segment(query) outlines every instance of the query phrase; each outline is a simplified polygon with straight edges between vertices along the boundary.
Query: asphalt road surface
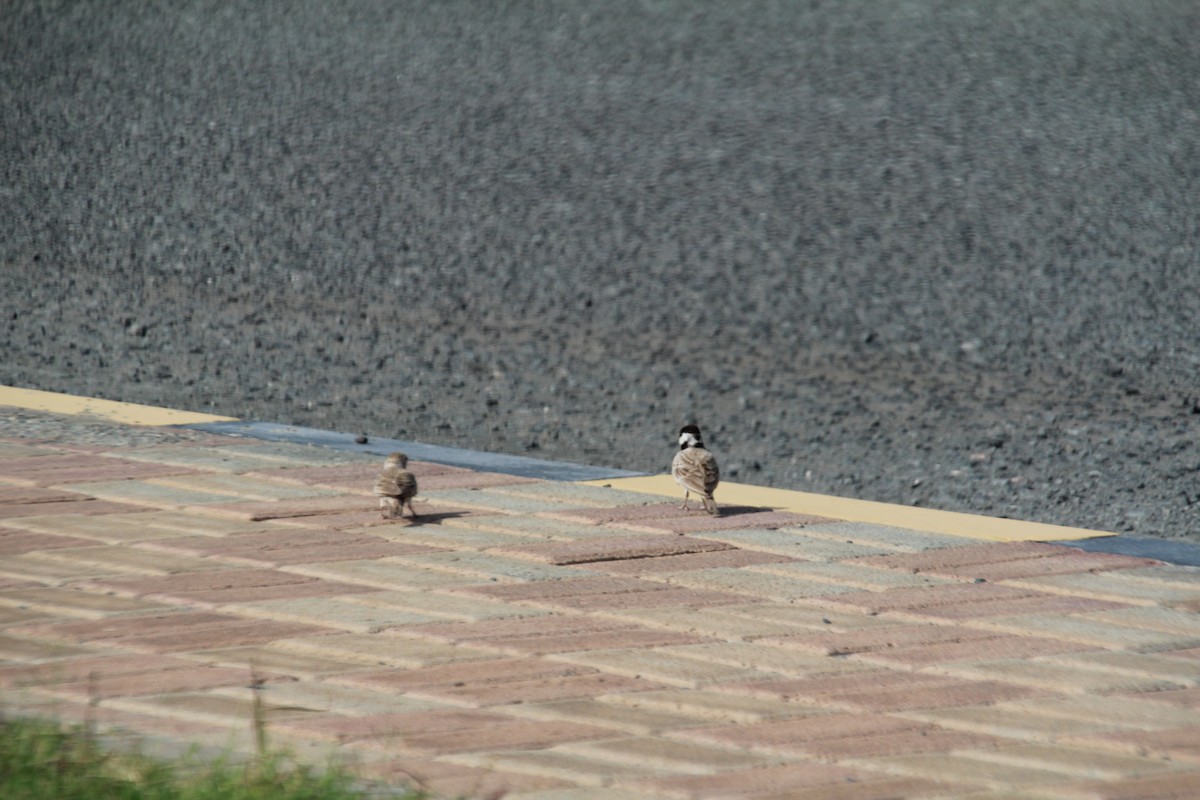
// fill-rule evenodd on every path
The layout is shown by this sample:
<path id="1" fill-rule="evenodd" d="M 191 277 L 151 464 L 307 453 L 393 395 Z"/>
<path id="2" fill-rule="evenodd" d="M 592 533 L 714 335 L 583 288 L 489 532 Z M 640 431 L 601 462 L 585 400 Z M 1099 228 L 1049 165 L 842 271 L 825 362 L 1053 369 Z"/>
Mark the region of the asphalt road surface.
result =
<path id="1" fill-rule="evenodd" d="M 698 421 L 728 480 L 1155 536 L 1200 540 L 1200 6 L 1193 0 L 1034 0 L 535 2 L 18 2 L 0 11 L 0 382 L 273 421 L 649 471 L 666 471 L 681 424 Z"/>

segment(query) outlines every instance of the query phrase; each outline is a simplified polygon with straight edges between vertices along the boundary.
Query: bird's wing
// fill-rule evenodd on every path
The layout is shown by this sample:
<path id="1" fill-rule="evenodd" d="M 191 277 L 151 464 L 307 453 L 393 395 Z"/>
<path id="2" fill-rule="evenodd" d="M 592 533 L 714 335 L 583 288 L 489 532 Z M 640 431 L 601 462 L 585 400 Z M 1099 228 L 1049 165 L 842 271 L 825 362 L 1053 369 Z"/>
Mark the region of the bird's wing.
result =
<path id="1" fill-rule="evenodd" d="M 718 486 L 720 479 L 719 467 L 715 458 L 709 451 L 703 449 L 702 453 L 704 457 L 702 461 L 705 474 L 705 487 L 710 495 Z"/>
<path id="2" fill-rule="evenodd" d="M 398 480 L 403 472 L 395 468 L 390 467 L 385 469 L 379 476 L 374 487 L 374 495 L 382 497 L 386 496 L 393 497 L 402 495 L 401 487 Z"/>
<path id="3" fill-rule="evenodd" d="M 418 489 L 416 477 L 411 472 L 405 471 L 400 471 L 395 478 L 395 484 L 397 488 L 397 494 L 402 500 L 406 500 L 416 497 Z"/>
<path id="4" fill-rule="evenodd" d="M 686 489 L 701 495 L 710 495 L 719 482 L 719 471 L 714 457 L 707 450 L 692 447 L 678 452 L 672 461 L 672 474 L 677 483 Z"/>

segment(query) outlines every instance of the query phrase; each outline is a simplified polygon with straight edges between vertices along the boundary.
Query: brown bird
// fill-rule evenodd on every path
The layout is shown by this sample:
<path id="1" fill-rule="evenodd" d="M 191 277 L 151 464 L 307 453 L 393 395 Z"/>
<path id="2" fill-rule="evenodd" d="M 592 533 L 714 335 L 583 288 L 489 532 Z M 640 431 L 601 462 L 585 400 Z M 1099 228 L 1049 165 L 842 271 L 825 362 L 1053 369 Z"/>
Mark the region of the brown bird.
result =
<path id="1" fill-rule="evenodd" d="M 375 484 L 373 492 L 379 499 L 379 506 L 382 518 L 386 519 L 403 516 L 403 510 L 406 505 L 414 520 L 417 516 L 411 500 L 416 496 L 418 489 L 417 481 L 414 475 L 406 469 L 408 456 L 399 452 L 394 452 L 387 457 L 384 467 Z"/>
<path id="2" fill-rule="evenodd" d="M 716 516 L 719 512 L 712 494 L 720 480 L 719 470 L 715 457 L 705 448 L 699 427 L 695 425 L 686 425 L 680 430 L 679 449 L 672 460 L 672 477 L 686 491 L 682 508 L 687 509 L 690 492 L 700 495 L 705 510 Z"/>

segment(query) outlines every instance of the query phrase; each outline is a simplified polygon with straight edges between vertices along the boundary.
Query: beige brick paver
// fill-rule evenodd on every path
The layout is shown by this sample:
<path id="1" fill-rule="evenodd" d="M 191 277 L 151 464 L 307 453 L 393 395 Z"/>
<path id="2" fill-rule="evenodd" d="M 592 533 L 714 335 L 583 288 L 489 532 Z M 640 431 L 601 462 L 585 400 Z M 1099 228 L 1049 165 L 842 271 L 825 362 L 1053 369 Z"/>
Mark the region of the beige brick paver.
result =
<path id="1" fill-rule="evenodd" d="M 49 553 L 41 551 L 34 551 L 0 559 L 0 580 L 21 581 L 34 581 L 37 585 L 50 586 L 60 586 L 85 582 L 89 580 L 122 576 L 120 572 L 111 567 L 105 567 L 68 560 L 48 558 Z"/>
<path id="2" fill-rule="evenodd" d="M 161 603 L 113 595 L 92 593 L 78 589 L 41 587 L 33 589 L 12 589 L 0 592 L 0 606 L 38 609 L 47 614 L 86 619 L 103 619 L 107 616 L 120 614 L 149 612 L 170 608 Z"/>
<path id="3" fill-rule="evenodd" d="M 1073 552 L 1070 548 L 1037 542 L 1024 542 L 1008 543 L 1000 542 L 978 543 L 968 541 L 960 546 L 946 547 L 914 553 L 898 553 L 889 555 L 871 556 L 856 559 L 853 563 L 912 572 L 920 572 L 974 565 L 980 565 L 1024 559 L 1036 558 Z"/>
<path id="4" fill-rule="evenodd" d="M 714 775 L 682 775 L 638 781 L 633 784 L 666 793 L 669 797 L 692 798 L 699 800 L 741 800 L 748 797 L 758 797 L 768 793 L 798 792 L 805 789 L 830 787 L 863 780 L 863 774 L 847 768 L 808 762 L 801 762 L 727 771 Z"/>
<path id="5" fill-rule="evenodd" d="M 1068 694 L 1102 695 L 1134 691 L 1156 691 L 1181 687 L 1181 684 L 1167 678 L 1145 675 L 1135 675 L 1119 672 L 1082 669 L 1070 663 L 1056 664 L 1041 659 L 1035 660 L 1013 658 L 1006 660 L 985 660 L 950 663 L 943 661 L 931 668 L 948 675 L 981 680 L 996 680 Z"/>
<path id="6" fill-rule="evenodd" d="M 731 548 L 724 550 L 643 558 L 591 562 L 579 566 L 610 574 L 643 575 L 652 577 L 657 574 L 715 568 L 733 568 L 792 561 L 789 557 L 749 550 Z"/>
<path id="7" fill-rule="evenodd" d="M 1101 726 L 1136 728 L 1144 730 L 1158 730 L 1182 727 L 1195 729 L 1200 727 L 1195 710 L 1174 707 L 1168 704 L 1155 702 L 1134 696 L 1108 696 L 1100 703 L 1094 696 L 1073 696 L 1063 697 L 1043 696 L 1035 700 L 1012 700 L 1003 704 L 1004 708 L 1021 713 L 1084 721 Z"/>
<path id="8" fill-rule="evenodd" d="M 1120 625 L 1165 632 L 1178 635 L 1186 639 L 1200 639 L 1200 614 L 1169 608 L 1156 607 L 1152 608 L 1138 608 L 1101 610 L 1078 614 L 1081 618 Z"/>
<path id="9" fill-rule="evenodd" d="M 188 490 L 197 490 L 224 495 L 231 495 L 249 500 L 268 501 L 339 494 L 338 490 L 297 485 L 258 475 L 237 475 L 225 473 L 203 473 L 147 479 L 146 483 Z M 368 486 L 370 480 L 363 483 Z"/>
<path id="10" fill-rule="evenodd" d="M 417 707 L 398 711 L 360 715 L 327 714 L 295 719 L 281 725 L 280 729 L 290 734 L 303 734 L 341 742 L 372 738 L 386 739 L 398 749 L 408 749 L 406 742 L 411 736 L 439 732 L 451 732 L 459 735 L 482 730 L 490 726 L 505 724 L 509 720 L 505 715 L 466 709 L 434 709 Z"/>
<path id="11" fill-rule="evenodd" d="M 898 648 L 893 650 L 873 650 L 856 654 L 857 660 L 911 669 L 932 668 L 983 659 L 1028 656 L 1073 652 L 1089 649 L 1085 644 L 1033 636 L 1002 635 L 978 640 L 964 638 L 958 641 Z"/>
<path id="12" fill-rule="evenodd" d="M 541 512 L 551 512 L 565 508 L 570 508 L 568 504 L 550 499 L 540 499 L 517 496 L 487 489 L 465 488 L 441 489 L 426 488 L 422 484 L 421 497 L 436 505 L 447 505 L 479 511 L 498 514 L 529 515 Z"/>
<path id="13" fill-rule="evenodd" d="M 812 677 L 830 674 L 849 674 L 859 671 L 871 671 L 871 666 L 841 659 L 832 659 L 821 655 L 804 653 L 768 644 L 737 642 L 704 642 L 693 644 L 677 644 L 660 647 L 659 652 L 676 654 L 687 658 L 774 673 L 790 677 Z"/>
<path id="14" fill-rule="evenodd" d="M 98 698 L 102 700 L 113 697 L 150 696 L 167 693 L 200 691 L 221 687 L 245 685 L 251 680 L 251 675 L 244 670 L 204 665 L 192 665 L 176 669 L 120 674 L 100 674 L 93 680 L 89 678 L 74 682 L 52 683 L 39 687 L 34 691 L 58 697 L 65 697 L 83 700 Z M 258 677 L 270 680 L 275 676 L 263 674 Z"/>
<path id="15" fill-rule="evenodd" d="M 660 684 L 634 677 L 615 676 L 608 674 L 598 673 L 587 675 L 576 675 L 546 679 L 536 679 L 479 687 L 426 687 L 413 690 L 414 695 L 433 698 L 464 705 L 484 707 L 600 696 L 611 693 L 649 690 L 659 688 Z"/>
<path id="16" fill-rule="evenodd" d="M 1011 708 L 1005 706 L 982 705 L 954 708 L 920 709 L 895 712 L 896 716 L 933 723 L 945 728 L 983 733 L 1014 740 L 1030 742 L 1050 742 L 1077 734 L 1087 734 L 1099 731 L 1129 731 L 1131 727 L 1112 722 L 1100 723 L 1094 720 L 1034 714 L 1021 707 Z"/>
<path id="17" fill-rule="evenodd" d="M 566 565 L 625 560 L 700 553 L 734 549 L 730 545 L 715 541 L 686 536 L 643 535 L 639 536 L 614 536 L 601 539 L 567 542 L 552 542 L 533 544 L 518 544 L 496 548 L 495 552 L 510 556 L 561 565 Z"/>
<path id="18" fill-rule="evenodd" d="M 873 614 L 896 612 L 911 614 L 915 611 L 957 606 L 968 603 L 991 602 L 1002 602 L 1036 595 L 1036 591 L 991 583 L 952 583 L 927 586 L 895 588 L 879 591 L 853 591 L 816 595 L 809 598 L 809 602 L 846 610 L 851 608 Z"/>
<path id="19" fill-rule="evenodd" d="M 761 564 L 748 567 L 749 571 L 760 572 L 805 580 L 825 582 L 837 587 L 848 587 L 872 590 L 881 590 L 898 587 L 918 587 L 931 586 L 951 582 L 947 579 L 926 575 L 906 574 L 891 570 L 884 570 L 844 563 L 819 563 L 794 562 L 790 563 Z"/>
<path id="20" fill-rule="evenodd" d="M 822 617 L 819 611 L 811 611 L 815 616 L 806 627 L 801 620 L 800 624 L 757 618 L 752 613 L 744 615 L 738 612 L 746 607 L 740 604 L 707 607 L 703 615 L 682 615 L 674 608 L 633 608 L 606 615 L 652 627 L 699 634 L 727 641 L 753 641 L 765 637 L 795 633 L 799 630 L 820 630 Z M 751 610 L 758 607 L 752 604 Z"/>
<path id="21" fill-rule="evenodd" d="M 262 644 L 206 649 L 199 655 L 205 662 L 218 666 L 225 666 L 259 670 L 293 676 L 304 686 L 328 676 L 362 670 L 378 665 L 364 665 L 347 658 L 341 658 L 328 654 L 315 655 L 286 650 L 275 646 L 292 640 L 286 639 L 276 639 Z"/>
<path id="22" fill-rule="evenodd" d="M 958 621 L 1025 614 L 1053 613 L 1062 614 L 1071 614 L 1127 608 L 1126 604 L 1090 598 L 1063 595 L 1040 594 L 1011 598 L 1002 598 L 980 601 L 890 610 L 887 615 L 914 620 L 942 622 Z"/>
<path id="23" fill-rule="evenodd" d="M 128 575 L 164 576 L 181 572 L 200 572 L 213 570 L 228 569 L 228 565 L 193 557 L 122 545 L 105 545 L 95 546 L 94 542 L 88 541 L 85 546 L 77 547 L 61 552 L 44 553 L 43 557 L 49 560 L 100 568 L 107 572 Z"/>
<path id="24" fill-rule="evenodd" d="M 210 503 L 187 507 L 193 513 L 231 519 L 254 521 L 283 520 L 330 516 L 346 512 L 362 512 L 372 508 L 371 498 L 348 494 L 287 499 L 276 501 L 253 501 Z"/>
<path id="25" fill-rule="evenodd" d="M 613 729 L 613 736 L 626 735 L 647 736 L 697 726 L 703 723 L 688 715 L 647 708 L 639 708 L 592 698 L 584 698 L 514 705 L 504 710 L 512 714 L 533 719 L 562 720 Z"/>
<path id="26" fill-rule="evenodd" d="M 637 521 L 613 523 L 635 530 L 659 531 L 669 533 L 702 535 L 710 532 L 730 530 L 739 528 L 768 529 L 788 527 L 797 528 L 827 520 L 819 516 L 761 509 L 727 509 L 719 516 L 693 515 L 670 518 L 655 518 Z"/>
<path id="27" fill-rule="evenodd" d="M 1162 564 L 1151 567 L 1130 569 L 1119 572 L 1114 577 L 1119 580 L 1126 580 L 1145 583 L 1161 587 L 1169 587 L 1200 592 L 1200 567 L 1168 564 Z"/>
<path id="28" fill-rule="evenodd" d="M 562 800 L 576 800 L 568 793 L 575 791 L 574 784 L 554 778 L 511 772 L 499 769 L 474 767 L 451 763 L 446 759 L 414 758 L 396 758 L 385 751 L 378 760 L 364 760 L 358 771 L 365 779 L 385 781 L 391 784 L 415 785 L 437 797 L 458 798 L 484 797 L 522 800 L 531 794 L 534 798 L 554 800 L 561 795 Z M 366 758 L 377 754 L 365 753 Z"/>
<path id="29" fill-rule="evenodd" d="M 446 711 L 455 710 L 445 704 L 398 695 L 387 694 L 372 690 L 331 684 L 325 681 L 307 680 L 270 682 L 259 689 L 261 699 L 282 707 L 294 707 L 330 713 L 334 717 L 372 716 L 438 710 Z M 218 689 L 212 693 L 247 701 L 251 699 L 255 690 L 248 684 Z M 290 667 L 276 674 L 298 674 Z M 308 734 L 303 730 L 292 733 L 303 736 Z M 352 667 L 342 672 L 354 671 Z"/>
<path id="30" fill-rule="evenodd" d="M 1017 744 L 962 752 L 964 756 L 987 762 L 1039 769 L 1047 769 L 1084 778 L 1115 780 L 1129 774 L 1150 774 L 1175 770 L 1180 768 L 1161 758 L 1132 756 L 1077 746 L 1041 744 Z"/>
<path id="31" fill-rule="evenodd" d="M 1072 735 L 1063 737 L 1063 741 L 1086 748 L 1094 748 L 1108 753 L 1116 752 L 1158 759 L 1166 759 L 1188 765 L 1200 765 L 1200 738 L 1197 727 L 1193 726 L 1169 728 L 1148 731 L 1140 730 L 1124 730 L 1117 732 L 1105 732 L 1093 730 L 1081 730 Z"/>
<path id="32" fill-rule="evenodd" d="M 1038 660 L 1061 665 L 1074 671 L 1095 671 L 1129 675 L 1142 678 L 1170 681 L 1184 685 L 1200 685 L 1200 665 L 1193 658 L 1200 658 L 1200 649 L 1192 659 L 1179 658 L 1179 654 L 1193 651 L 1169 651 L 1162 653 L 1135 653 L 1119 651 L 1091 651 L 1047 656 Z"/>
<path id="33" fill-rule="evenodd" d="M 930 730 L 934 725 L 881 714 L 862 714 L 819 711 L 800 717 L 738 725 L 727 725 L 682 731 L 674 734 L 679 738 L 778 752 L 781 747 L 794 752 L 796 748 L 815 741 L 849 739 L 898 733 Z"/>
<path id="34" fill-rule="evenodd" d="M 101 499 L 156 509 L 176 509 L 199 504 L 232 502 L 244 498 L 238 494 L 215 492 L 193 487 L 154 483 L 142 480 L 119 480 L 115 481 L 71 484 L 74 488 Z"/>
<path id="35" fill-rule="evenodd" d="M 1200 771 L 1181 771 L 1137 776 L 1069 784 L 1056 787 L 1056 796 L 1070 800 L 1183 800 L 1195 797 L 1200 786 Z"/>
<path id="36" fill-rule="evenodd" d="M 48 457 L 42 456 L 26 459 L 7 459 L 0 461 L 0 476 L 24 486 L 55 486 L 101 480 L 123 480 L 192 473 L 190 468 L 157 464 L 147 464 L 116 457 L 106 457 L 85 460 L 74 454 Z"/>
<path id="37" fill-rule="evenodd" d="M 1097 648 L 1118 650 L 1155 651 L 1178 649 L 1200 645 L 1200 631 L 1170 632 L 1109 623 L 1101 619 L 1091 619 L 1086 616 L 1064 616 L 1049 614 L 1034 614 L 966 621 L 971 625 L 984 629 L 1016 634 L 1056 638 Z"/>
<path id="38" fill-rule="evenodd" d="M 462 520 L 454 520 L 454 524 L 387 526 L 379 526 L 369 529 L 371 533 L 397 542 L 460 550 L 474 550 L 481 551 L 515 544 L 544 542 L 548 539 L 543 535 L 524 534 L 514 531 L 497 532 L 489 529 L 467 527 L 461 524 Z M 466 517 L 473 520 L 495 519 L 491 516 Z M 519 520 L 530 519 L 519 516 Z"/>
<path id="39" fill-rule="evenodd" d="M 550 500 L 557 503 L 575 506 L 592 506 L 604 508 L 625 505 L 642 505 L 655 501 L 655 496 L 599 486 L 561 481 L 530 482 L 513 482 L 493 490 L 494 492 L 535 499 Z M 666 498 L 658 498 L 659 502 Z"/>
<path id="40" fill-rule="evenodd" d="M 11 688 L 33 687 L 43 688 L 56 684 L 86 682 L 91 675 L 116 676 L 133 675 L 194 667 L 195 662 L 171 656 L 148 656 L 144 654 L 110 655 L 83 655 L 81 651 L 75 650 L 72 657 L 64 657 L 32 664 L 7 665 L 0 668 L 0 686 Z"/>
<path id="41" fill-rule="evenodd" d="M 626 782 L 633 779 L 650 777 L 665 771 L 648 765 L 625 766 L 614 761 L 563 751 L 557 748 L 548 748 L 543 750 L 525 751 L 504 751 L 480 754 L 473 753 L 448 756 L 441 760 L 453 763 L 499 770 L 536 777 L 558 779 L 578 786 L 607 787 L 616 782 Z"/>
<path id="42" fill-rule="evenodd" d="M 489 621 L 489 625 L 495 625 L 498 620 L 509 618 L 535 618 L 547 615 L 547 611 L 508 603 L 440 592 L 404 591 L 379 590 L 374 592 L 350 595 L 342 598 L 345 602 L 385 609 L 392 609 L 427 615 L 437 619 L 471 622 Z"/>
<path id="43" fill-rule="evenodd" d="M 910 624 L 871 628 L 842 632 L 824 631 L 780 637 L 770 637 L 768 641 L 779 646 L 815 654 L 832 656 L 865 653 L 876 651 L 897 651 L 902 652 L 924 645 L 947 643 L 977 643 L 989 639 L 997 638 L 997 634 L 961 626 L 925 624 Z"/>
<path id="44" fill-rule="evenodd" d="M 728 693 L 714 689 L 689 689 L 673 688 L 668 689 L 625 694 L 614 694 L 599 698 L 604 702 L 624 707 L 676 713 L 693 718 L 702 724 L 716 721 L 736 723 L 745 723 L 768 719 L 808 716 L 829 712 L 747 695 Z"/>
<path id="45" fill-rule="evenodd" d="M 256 470 L 276 468 L 284 465 L 280 459 L 256 454 L 250 449 L 243 447 L 199 447 L 180 445 L 162 445 L 120 451 L 124 458 L 154 464 L 188 468 L 206 471 L 241 473 Z"/>
<path id="46" fill-rule="evenodd" d="M 352 603 L 336 598 L 316 596 L 243 603 L 232 603 L 221 606 L 222 611 L 244 617 L 300 623 L 362 633 L 375 633 L 389 628 L 435 621 L 436 617 L 418 613 L 409 612 L 396 608 L 383 608 Z"/>
<path id="47" fill-rule="evenodd" d="M 41 502 L 52 502 L 88 499 L 88 495 L 77 491 L 72 491 L 25 486 L 0 486 L 0 505 L 15 504 L 29 504 Z"/>
<path id="48" fill-rule="evenodd" d="M 64 659 L 89 654 L 89 649 L 60 642 L 36 640 L 20 636 L 14 636 L 0 631 L 0 659 L 14 664 L 37 663 Z"/>
<path id="49" fill-rule="evenodd" d="M 1052 787 L 1074 781 L 1070 772 L 986 761 L 966 754 L 938 753 L 876 758 L 864 762 L 874 769 L 936 781 L 948 781 L 970 787 L 999 789 L 1019 797 L 1038 796 L 1032 792 L 1041 787 Z"/>
<path id="50" fill-rule="evenodd" d="M 487 650 L 401 636 L 390 636 L 385 634 L 341 633 L 308 637 L 289 637 L 272 642 L 272 647 L 284 653 L 298 653 L 311 656 L 336 658 L 369 667 L 386 666 L 408 670 L 468 661 L 492 660 L 496 657 L 495 653 Z"/>
<path id="51" fill-rule="evenodd" d="M 621 648 L 623 649 L 595 650 L 558 654 L 554 656 L 556 660 L 593 667 L 613 674 L 645 678 L 674 686 L 697 687 L 731 681 L 751 680 L 756 676 L 765 678 L 770 675 L 750 668 L 740 667 L 676 655 L 665 649 Z"/>
<path id="52" fill-rule="evenodd" d="M 732 593 L 743 596 L 741 602 L 750 597 L 786 603 L 830 595 L 849 590 L 824 581 L 806 580 L 793 577 L 767 574 L 746 569 L 732 568 L 715 568 L 682 573 L 673 573 L 663 578 L 672 583 L 693 588 Z"/>
<path id="53" fill-rule="evenodd" d="M 224 536 L 229 534 L 277 529 L 279 524 L 270 522 L 255 523 L 206 517 L 192 516 L 175 511 L 156 511 L 142 509 L 132 513 L 95 516 L 67 515 L 48 517 L 30 517 L 5 521 L 5 526 L 52 533 L 66 533 L 110 544 L 130 543 L 165 539 L 189 535 Z"/>
<path id="54" fill-rule="evenodd" d="M 569 522 L 547 517 L 513 516 L 503 515 L 477 515 L 447 521 L 447 527 L 462 528 L 513 535 L 530 536 L 546 540 L 569 541 L 592 538 L 605 538 L 614 535 L 613 529 L 596 526 L 589 523 Z"/>
<path id="55" fill-rule="evenodd" d="M 776 759 L 736 749 L 709 745 L 697 742 L 677 741 L 660 737 L 659 736 L 608 738 L 557 746 L 558 751 L 590 756 L 634 767 L 649 767 L 667 770 L 677 774 L 712 774 L 731 769 L 742 769 L 774 763 Z"/>
<path id="56" fill-rule="evenodd" d="M 421 591 L 457 587 L 468 582 L 461 575 L 397 563 L 383 559 L 368 560 L 343 560 L 284 566 L 281 571 L 297 575 L 325 579 L 332 582 L 353 584 L 374 589 L 405 591 Z M 497 580 L 512 581 L 516 579 L 505 577 Z"/>
<path id="57" fill-rule="evenodd" d="M 474 597 L 495 598 L 509 602 L 552 606 L 556 600 L 602 595 L 646 594 L 665 591 L 671 588 L 662 582 L 627 576 L 599 576 L 589 572 L 579 571 L 576 577 L 560 580 L 544 580 L 501 585 L 497 583 L 483 584 L 477 583 L 451 590 L 455 593 Z"/>
<path id="58" fill-rule="evenodd" d="M 819 525 L 799 529 L 774 529 L 752 528 L 717 530 L 704 534 L 708 538 L 725 542 L 747 550 L 769 553 L 814 562 L 841 560 L 862 556 L 890 553 L 895 549 L 856 542 L 845 538 L 831 539 L 807 535 Z"/>
<path id="59" fill-rule="evenodd" d="M 89 498 L 88 499 L 33 503 L 0 505 L 0 519 L 5 521 L 27 517 L 43 517 L 62 514 L 91 515 L 102 515 L 133 512 L 140 507 L 131 503 Z"/>
<path id="60" fill-rule="evenodd" d="M 93 544 L 91 540 L 73 536 L 31 532 L 24 531 L 17 529 L 0 527 L 0 557 L 12 556 L 30 552 L 83 547 Z"/>
<path id="61" fill-rule="evenodd" d="M 1029 589 L 1039 592 L 1110 601 L 1126 604 L 1152 606 L 1161 604 L 1168 605 L 1178 602 L 1186 602 L 1200 597 L 1200 588 L 1192 586 L 1182 586 L 1166 581 L 1138 580 L 1133 577 L 1139 570 L 1126 569 L 1093 573 L 1080 573 L 1022 578 L 1008 581 L 1007 585 Z M 1166 567 L 1155 567 L 1150 572 L 1166 571 Z"/>
<path id="62" fill-rule="evenodd" d="M 276 704 L 268 701 L 262 702 L 257 709 L 249 697 L 232 697 L 219 694 L 214 691 L 200 692 L 186 692 L 140 696 L 107 698 L 103 702 L 106 707 L 133 713 L 228 726 L 232 728 L 246 728 L 258 713 L 270 728 L 274 728 L 286 720 L 316 716 L 322 713 L 314 709 Z"/>
<path id="63" fill-rule="evenodd" d="M 506 718 L 503 722 L 490 724 L 468 730 L 436 731 L 423 731 L 404 737 L 402 745 L 405 749 L 439 755 L 451 753 L 524 750 L 531 751 L 554 746 L 565 747 L 564 743 L 581 740 L 587 741 L 612 735 L 606 728 L 567 721 L 515 720 Z"/>
<path id="64" fill-rule="evenodd" d="M 489 553 L 456 551 L 417 554 L 389 557 L 388 561 L 408 566 L 444 572 L 459 577 L 460 581 L 482 582 L 497 577 L 517 582 L 565 579 L 590 574 L 570 567 L 536 563 Z"/>
<path id="65" fill-rule="evenodd" d="M 476 645 L 495 649 L 515 655 L 534 655 L 564 653 L 617 648 L 657 648 L 700 641 L 700 637 L 658 630 L 646 629 L 632 626 L 627 628 L 603 631 L 541 636 L 496 636 L 473 640 Z"/>

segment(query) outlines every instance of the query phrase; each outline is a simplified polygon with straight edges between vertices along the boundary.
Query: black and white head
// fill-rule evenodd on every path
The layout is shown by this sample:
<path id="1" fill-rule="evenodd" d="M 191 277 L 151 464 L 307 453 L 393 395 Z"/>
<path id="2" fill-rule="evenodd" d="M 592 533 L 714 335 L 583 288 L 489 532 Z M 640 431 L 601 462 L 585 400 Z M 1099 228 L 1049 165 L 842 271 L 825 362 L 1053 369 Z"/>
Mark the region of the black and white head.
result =
<path id="1" fill-rule="evenodd" d="M 690 447 L 696 447 L 703 448 L 704 446 L 700 429 L 695 424 L 689 424 L 680 429 L 679 442 L 680 450 L 684 450 Z"/>
<path id="2" fill-rule="evenodd" d="M 404 453 L 398 452 L 394 452 L 389 454 L 385 462 L 385 466 L 390 467 L 398 467 L 402 469 L 406 468 L 408 459 Z"/>

